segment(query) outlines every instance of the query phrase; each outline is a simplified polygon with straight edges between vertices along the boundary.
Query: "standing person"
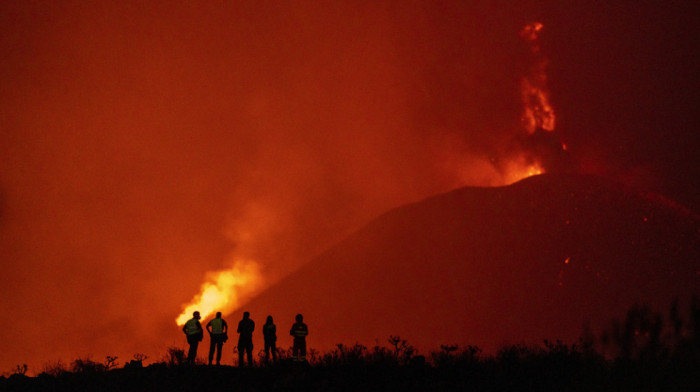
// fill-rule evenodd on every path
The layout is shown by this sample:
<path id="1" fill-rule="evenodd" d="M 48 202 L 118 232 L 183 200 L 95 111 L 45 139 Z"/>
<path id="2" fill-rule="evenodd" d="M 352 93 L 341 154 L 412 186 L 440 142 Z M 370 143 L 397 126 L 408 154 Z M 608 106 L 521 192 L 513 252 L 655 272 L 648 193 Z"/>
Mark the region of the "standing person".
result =
<path id="1" fill-rule="evenodd" d="M 298 362 L 306 361 L 306 337 L 308 334 L 308 329 L 307 325 L 303 321 L 303 314 L 297 314 L 295 318 L 296 322 L 292 326 L 290 330 L 290 335 L 294 337 L 293 344 L 293 361 Z"/>
<path id="2" fill-rule="evenodd" d="M 238 323 L 237 333 L 239 333 L 238 349 L 239 355 L 239 365 L 241 368 L 244 364 L 244 352 L 248 359 L 248 365 L 253 366 L 252 352 L 253 348 L 252 335 L 255 327 L 255 323 L 250 317 L 250 313 L 246 311 L 243 316 L 243 319 Z"/>
<path id="3" fill-rule="evenodd" d="M 203 330 L 201 325 L 199 321 L 201 319 L 200 314 L 197 310 L 193 314 L 193 318 L 187 321 L 183 327 L 183 331 L 187 337 L 187 341 L 189 345 L 189 350 L 187 360 L 188 364 L 193 365 L 195 362 L 199 342 L 203 340 Z"/>
<path id="4" fill-rule="evenodd" d="M 217 352 L 216 359 L 216 364 L 220 366 L 220 359 L 221 361 L 223 343 L 227 341 L 228 338 L 227 333 L 228 329 L 226 321 L 222 317 L 221 312 L 217 312 L 216 317 L 207 323 L 206 328 L 210 336 L 210 347 L 209 351 L 208 364 L 211 366 L 215 350 Z"/>
<path id="5" fill-rule="evenodd" d="M 265 362 L 269 364 L 270 350 L 272 353 L 273 363 L 276 363 L 277 359 L 276 342 L 276 327 L 273 322 L 273 318 L 271 315 L 267 315 L 266 323 L 263 327 L 264 342 L 265 356 Z"/>

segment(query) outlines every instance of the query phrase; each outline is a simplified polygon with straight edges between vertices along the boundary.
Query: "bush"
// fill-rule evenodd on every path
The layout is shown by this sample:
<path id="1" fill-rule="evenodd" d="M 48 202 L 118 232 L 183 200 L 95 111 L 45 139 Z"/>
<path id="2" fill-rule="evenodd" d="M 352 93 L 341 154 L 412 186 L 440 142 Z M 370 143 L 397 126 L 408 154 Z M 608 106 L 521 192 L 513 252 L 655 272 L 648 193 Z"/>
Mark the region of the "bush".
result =
<path id="1" fill-rule="evenodd" d="M 72 362 L 70 367 L 71 371 L 75 373 L 90 372 L 97 372 L 106 371 L 107 369 L 105 365 L 94 361 L 88 356 L 87 358 L 80 358 L 76 359 Z"/>
<path id="2" fill-rule="evenodd" d="M 22 375 L 22 376 L 26 375 L 27 369 L 28 371 L 28 366 L 25 364 L 21 365 L 17 365 L 13 370 L 13 375 Z"/>
<path id="3" fill-rule="evenodd" d="M 66 364 L 64 364 L 60 359 L 53 362 L 47 362 L 43 364 L 41 373 L 54 377 L 58 377 L 68 372 Z"/>
<path id="4" fill-rule="evenodd" d="M 180 366 L 186 363 L 185 350 L 175 346 L 171 346 L 167 348 L 164 360 L 169 366 Z"/>

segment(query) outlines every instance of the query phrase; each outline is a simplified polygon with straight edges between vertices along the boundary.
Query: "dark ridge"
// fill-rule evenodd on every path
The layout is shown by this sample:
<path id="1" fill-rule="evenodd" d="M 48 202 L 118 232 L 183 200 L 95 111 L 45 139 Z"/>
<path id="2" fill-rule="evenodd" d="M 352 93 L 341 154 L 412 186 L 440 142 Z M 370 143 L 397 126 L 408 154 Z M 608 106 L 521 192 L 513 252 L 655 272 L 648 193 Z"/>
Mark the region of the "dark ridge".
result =
<path id="1" fill-rule="evenodd" d="M 291 325 L 295 313 L 304 313 L 310 329 L 309 344 L 324 350 L 338 342 L 375 342 L 397 333 L 419 347 L 433 347 L 446 343 L 475 344 L 492 351 L 504 343 L 534 342 L 557 338 L 575 342 L 586 322 L 597 330 L 635 303 L 647 303 L 654 307 L 666 309 L 674 298 L 688 299 L 691 294 L 700 294 L 700 220 L 695 214 L 663 198 L 637 192 L 600 177 L 568 174 L 534 176 L 509 186 L 493 188 L 466 187 L 391 210 L 273 286 L 245 306 L 258 319 L 272 313 L 283 331 L 285 320 Z"/>

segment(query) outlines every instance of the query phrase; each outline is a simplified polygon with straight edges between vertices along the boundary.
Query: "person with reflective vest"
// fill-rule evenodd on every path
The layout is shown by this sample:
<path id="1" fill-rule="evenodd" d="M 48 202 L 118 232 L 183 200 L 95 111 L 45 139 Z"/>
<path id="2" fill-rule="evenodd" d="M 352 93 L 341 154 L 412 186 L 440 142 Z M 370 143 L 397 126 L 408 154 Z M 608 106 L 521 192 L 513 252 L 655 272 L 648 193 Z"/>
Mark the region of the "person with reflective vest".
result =
<path id="1" fill-rule="evenodd" d="M 276 327 L 273 322 L 273 318 L 271 315 L 267 315 L 266 324 L 263 325 L 264 346 L 265 354 L 265 362 L 269 364 L 270 350 L 272 353 L 273 363 L 276 363 L 277 359 L 276 340 Z"/>
<path id="2" fill-rule="evenodd" d="M 308 334 L 308 329 L 307 325 L 303 321 L 303 315 L 297 314 L 295 318 L 296 322 L 292 326 L 290 330 L 290 335 L 294 337 L 293 344 L 293 361 L 298 362 L 306 361 L 306 337 Z"/>
<path id="3" fill-rule="evenodd" d="M 240 367 L 244 366 L 244 354 L 246 354 L 248 361 L 248 365 L 252 367 L 253 363 L 252 352 L 253 348 L 252 335 L 255 327 L 255 323 L 250 317 L 250 313 L 246 311 L 243 316 L 243 319 L 239 322 L 237 332 L 239 335 L 238 347 L 239 359 L 239 365 Z"/>
<path id="4" fill-rule="evenodd" d="M 217 312 L 216 317 L 207 323 L 206 328 L 210 336 L 210 347 L 209 351 L 208 364 L 211 366 L 214 355 L 215 350 L 216 352 L 216 364 L 220 365 L 223 344 L 227 341 L 228 337 L 227 333 L 228 329 L 226 321 L 222 317 L 221 312 Z"/>
<path id="5" fill-rule="evenodd" d="M 199 321 L 201 319 L 200 314 L 197 310 L 193 314 L 193 318 L 186 322 L 182 329 L 186 336 L 189 347 L 188 357 L 187 360 L 189 364 L 194 364 L 196 359 L 198 344 L 203 338 L 203 330 L 201 325 Z"/>

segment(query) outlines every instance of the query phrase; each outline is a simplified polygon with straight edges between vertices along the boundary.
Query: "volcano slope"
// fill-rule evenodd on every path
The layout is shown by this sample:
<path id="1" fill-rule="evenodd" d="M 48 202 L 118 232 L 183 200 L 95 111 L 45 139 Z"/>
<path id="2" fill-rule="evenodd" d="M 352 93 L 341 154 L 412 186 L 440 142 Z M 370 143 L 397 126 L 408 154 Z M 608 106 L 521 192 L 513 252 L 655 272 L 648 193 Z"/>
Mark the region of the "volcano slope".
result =
<path id="1" fill-rule="evenodd" d="M 639 194 L 602 178 L 579 175 L 538 175 L 506 187 L 488 188 L 467 187 L 395 209 L 383 215 L 258 296 L 245 306 L 259 321 L 269 314 L 273 315 L 280 331 L 278 345 L 286 348 L 291 339 L 285 334 L 296 313 L 303 313 L 310 330 L 308 345 L 325 351 L 338 343 L 386 344 L 388 335 L 400 335 L 422 351 L 438 349 L 441 344 L 476 344 L 489 353 L 503 344 L 539 343 L 544 339 L 560 339 L 571 344 L 578 339 L 586 322 L 597 333 L 614 318 L 622 318 L 631 306 L 640 302 L 665 313 L 675 297 L 683 301 L 700 292 L 700 220 L 697 215 L 661 197 Z"/>

